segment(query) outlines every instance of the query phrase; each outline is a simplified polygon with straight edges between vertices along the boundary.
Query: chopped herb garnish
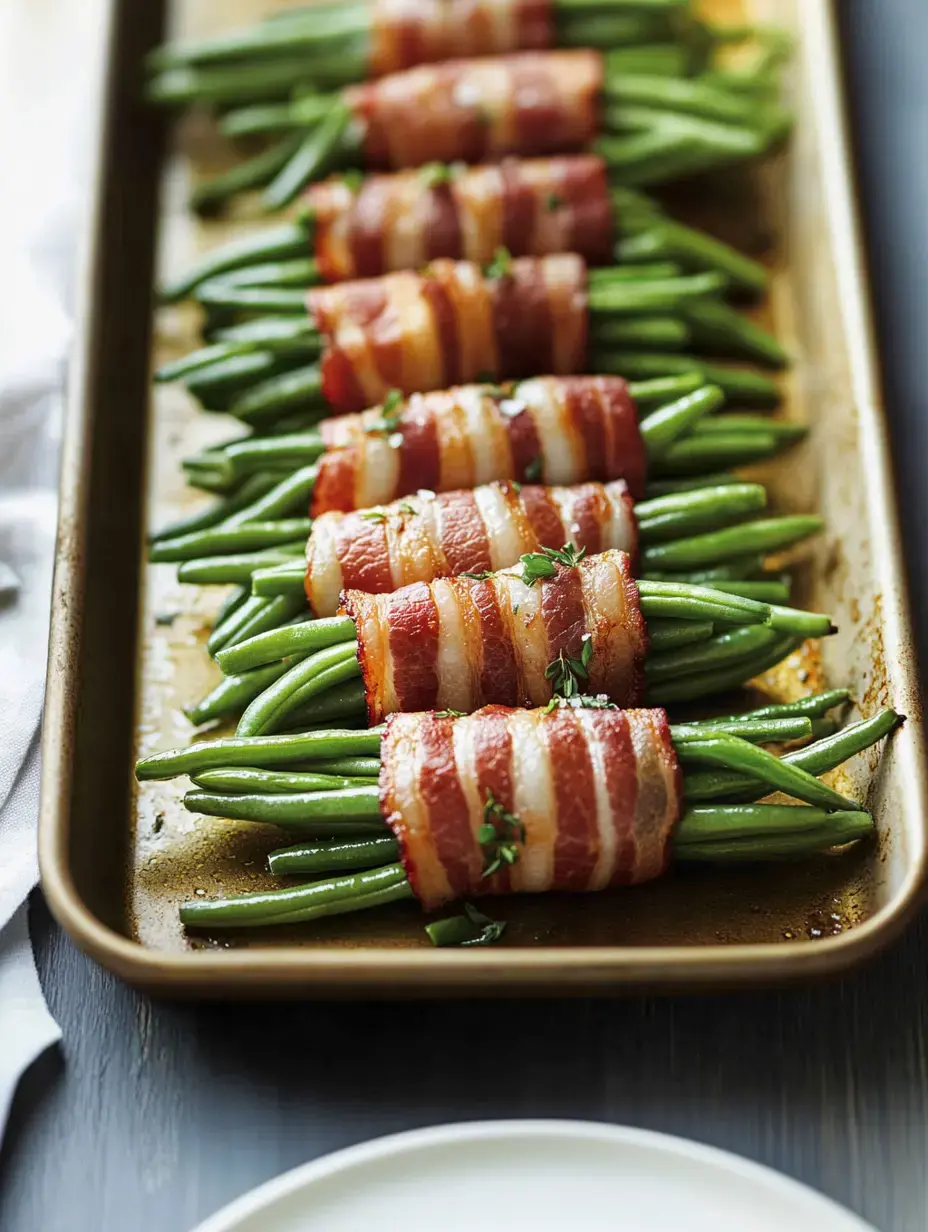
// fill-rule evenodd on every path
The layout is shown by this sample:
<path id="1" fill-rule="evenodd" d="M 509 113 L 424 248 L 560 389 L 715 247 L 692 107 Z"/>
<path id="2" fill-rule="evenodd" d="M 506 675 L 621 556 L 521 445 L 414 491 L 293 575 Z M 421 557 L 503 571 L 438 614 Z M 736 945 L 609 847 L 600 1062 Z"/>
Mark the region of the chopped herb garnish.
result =
<path id="1" fill-rule="evenodd" d="M 546 208 L 549 212 L 553 212 L 562 208 L 565 203 L 563 198 L 558 193 L 550 193 L 546 200 Z"/>
<path id="2" fill-rule="evenodd" d="M 365 427 L 365 434 L 387 436 L 392 447 L 396 447 L 402 443 L 402 434 L 397 431 L 401 426 L 401 419 L 404 406 L 404 400 L 401 391 L 397 389 L 392 389 L 388 393 L 381 407 L 381 415 Z M 394 435 L 399 437 L 398 443 L 394 443 Z"/>
<path id="3" fill-rule="evenodd" d="M 517 603 L 513 605 L 513 615 L 517 615 L 520 609 L 520 605 Z"/>
<path id="4" fill-rule="evenodd" d="M 556 573 L 556 566 L 574 567 L 585 557 L 586 548 L 578 549 L 571 544 L 565 544 L 564 548 L 558 549 L 543 547 L 539 552 L 523 554 L 520 559 L 522 567 L 522 581 L 529 585 L 534 585 L 537 581 L 553 577 Z"/>
<path id="5" fill-rule="evenodd" d="M 582 637 L 582 649 L 580 658 L 567 657 L 562 649 L 557 658 L 549 664 L 545 671 L 545 678 L 551 680 L 554 693 L 566 698 L 572 698 L 582 692 L 582 683 L 588 679 L 588 668 L 593 652 L 591 635 L 587 633 Z"/>
<path id="6" fill-rule="evenodd" d="M 429 189 L 438 187 L 450 183 L 453 177 L 452 169 L 449 165 L 441 162 L 431 162 L 422 166 L 419 171 L 419 177 L 423 184 Z"/>
<path id="7" fill-rule="evenodd" d="M 456 718 L 465 717 L 466 712 L 461 711 L 448 708 L 440 711 L 435 712 L 435 718 Z"/>
<path id="8" fill-rule="evenodd" d="M 524 479 L 530 482 L 536 482 L 540 480 L 542 476 L 542 462 L 540 457 L 536 457 L 530 461 L 524 469 Z"/>
<path id="9" fill-rule="evenodd" d="M 363 173 L 357 169 L 347 169 L 341 174 L 340 179 L 353 193 L 357 193 L 363 185 L 364 179 Z"/>
<path id="10" fill-rule="evenodd" d="M 361 519 L 370 520 L 376 522 L 387 522 L 387 513 L 381 506 L 360 512 Z"/>
<path id="11" fill-rule="evenodd" d="M 398 504 L 398 509 L 403 513 L 412 516 L 416 516 L 419 511 L 407 501 L 403 501 Z"/>
<path id="12" fill-rule="evenodd" d="M 509 485 L 513 492 L 517 494 L 521 493 L 522 487 L 521 483 L 515 480 L 509 481 Z"/>
<path id="13" fill-rule="evenodd" d="M 566 707 L 576 709 L 611 710 L 620 708 L 605 695 L 592 695 L 580 694 L 569 698 L 558 696 L 553 696 L 542 713 L 546 715 L 557 709 Z"/>
<path id="14" fill-rule="evenodd" d="M 163 828 L 165 820 L 165 816 L 164 812 L 158 812 L 155 816 L 153 822 L 152 830 L 154 834 L 158 834 Z"/>
<path id="15" fill-rule="evenodd" d="M 426 925 L 426 931 L 433 944 L 440 947 L 451 946 L 484 946 L 492 944 L 499 940 L 507 924 L 503 921 L 496 921 L 465 902 L 463 915 L 448 918 Z"/>
<path id="16" fill-rule="evenodd" d="M 468 578 L 473 580 L 484 581 L 493 577 L 494 575 L 492 571 L 484 571 L 482 572 L 462 572 L 459 576 Z"/>
<path id="17" fill-rule="evenodd" d="M 484 272 L 486 277 L 490 279 L 500 279 L 509 275 L 511 271 L 512 259 L 510 252 L 504 247 L 497 247 L 493 259 L 485 268 Z"/>
<path id="18" fill-rule="evenodd" d="M 525 828 L 518 817 L 505 809 L 500 802 L 496 800 L 492 791 L 488 791 L 484 806 L 484 820 L 477 832 L 477 840 L 484 851 L 484 863 L 483 878 L 489 877 L 506 865 L 515 864 L 519 858 L 519 844 L 525 844 Z"/>

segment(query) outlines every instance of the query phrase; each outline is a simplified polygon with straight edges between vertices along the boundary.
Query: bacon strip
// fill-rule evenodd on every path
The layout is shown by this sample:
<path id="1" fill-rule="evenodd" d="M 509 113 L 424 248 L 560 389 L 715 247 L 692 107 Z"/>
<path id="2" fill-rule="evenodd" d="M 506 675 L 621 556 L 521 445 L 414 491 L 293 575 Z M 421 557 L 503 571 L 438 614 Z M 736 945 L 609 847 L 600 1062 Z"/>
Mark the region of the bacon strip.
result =
<path id="1" fill-rule="evenodd" d="M 625 479 L 632 500 L 643 497 L 646 474 L 646 453 L 636 410 L 625 382 L 619 377 L 541 377 L 504 387 L 468 386 L 411 397 L 385 421 L 381 408 L 322 421 L 321 432 L 326 451 L 319 460 L 311 511 L 313 518 L 333 510 L 344 512 L 381 505 L 422 489 L 445 491 L 506 480 L 557 485 Z M 524 512 L 546 544 L 553 519 L 561 515 L 563 525 L 580 525 L 584 544 L 587 532 L 581 529 L 596 520 L 595 510 L 583 504 L 556 512 L 544 504 L 545 498 L 530 494 Z"/>
<path id="2" fill-rule="evenodd" d="M 611 550 L 569 568 L 557 565 L 555 576 L 529 585 L 521 579 L 521 568 L 494 574 L 485 579 L 461 577 L 414 583 L 390 594 L 370 594 L 353 588 L 342 592 L 340 609 L 355 620 L 369 720 L 374 726 L 394 712 L 433 708 L 472 711 L 488 703 L 533 707 L 549 702 L 554 687 L 545 670 L 559 655 L 578 660 L 587 641 L 592 649 L 585 691 L 605 694 L 619 705 L 635 705 L 642 697 L 647 636 L 627 553 Z"/>
<path id="3" fill-rule="evenodd" d="M 634 557 L 637 537 L 633 505 L 623 479 L 607 484 L 589 483 L 570 488 L 548 488 L 498 483 L 440 494 L 422 492 L 378 509 L 349 513 L 330 511 L 316 519 L 307 543 L 305 588 L 309 605 L 315 616 L 326 617 L 337 613 L 342 589 L 387 593 L 408 585 L 466 573 L 478 574 L 514 566 L 522 555 L 544 547 L 560 548 L 569 543 L 591 554 L 618 548 Z"/>
<path id="4" fill-rule="evenodd" d="M 365 165 L 371 169 L 404 169 L 435 161 L 490 162 L 512 154 L 532 156 L 579 151 L 597 135 L 603 72 L 603 57 L 596 51 L 574 50 L 524 53 L 481 59 L 451 59 L 394 73 L 342 92 L 362 133 Z"/>
<path id="5" fill-rule="evenodd" d="M 595 891 L 609 886 L 639 883 L 661 875 L 668 865 L 672 832 L 683 806 L 682 777 L 664 710 L 589 710 L 570 707 L 527 711 L 488 706 L 469 716 L 453 719 L 430 713 L 391 715 L 383 738 L 380 795 L 382 813 L 400 843 L 402 860 L 413 889 L 427 911 L 458 896 L 498 892 Z M 517 857 L 504 873 L 487 878 L 482 873 L 494 853 L 479 842 L 478 831 L 486 821 L 494 825 L 501 840 L 511 843 Z M 524 841 L 501 817 L 499 808 L 512 815 L 524 829 Z"/>
<path id="6" fill-rule="evenodd" d="M 421 272 L 407 270 L 369 279 L 312 289 L 308 294 L 308 311 L 323 341 L 322 384 L 326 401 L 334 411 L 355 411 L 382 401 L 392 388 L 405 394 L 443 388 L 458 382 L 525 377 L 541 368 L 564 374 L 582 371 L 586 363 L 587 339 L 586 267 L 583 259 L 571 253 L 515 259 L 501 277 L 487 277 L 475 263 L 437 260 Z"/>
<path id="7" fill-rule="evenodd" d="M 339 178 L 315 184 L 307 192 L 307 203 L 313 214 L 315 255 L 322 277 L 327 283 L 368 278 L 403 269 L 417 269 L 437 258 L 465 259 L 485 265 L 502 245 L 515 257 L 573 252 L 595 265 L 609 264 L 613 254 L 614 224 L 604 161 L 593 154 L 529 160 L 508 159 L 502 163 L 455 170 L 449 179 L 437 180 L 430 168 L 366 177 L 356 193 Z"/>
<path id="8" fill-rule="evenodd" d="M 453 56 L 479 57 L 523 50 L 543 50 L 553 46 L 555 39 L 554 17 L 549 0 L 374 0 L 370 18 L 371 39 L 370 76 L 375 77 L 423 64 L 446 60 Z"/>

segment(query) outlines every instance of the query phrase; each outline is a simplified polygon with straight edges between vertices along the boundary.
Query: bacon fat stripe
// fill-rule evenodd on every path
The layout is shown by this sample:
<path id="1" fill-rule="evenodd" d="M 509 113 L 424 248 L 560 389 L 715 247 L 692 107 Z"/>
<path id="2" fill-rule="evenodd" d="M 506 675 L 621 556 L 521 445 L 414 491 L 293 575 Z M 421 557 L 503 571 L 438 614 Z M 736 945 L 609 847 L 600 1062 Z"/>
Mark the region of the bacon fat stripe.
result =
<path id="1" fill-rule="evenodd" d="M 357 191 L 338 178 L 311 185 L 306 198 L 313 215 L 315 254 L 322 277 L 329 283 L 368 278 L 403 269 L 418 269 L 438 257 L 486 264 L 502 246 L 516 257 L 576 252 L 592 265 L 609 264 L 613 254 L 614 224 L 604 161 L 593 154 L 530 160 L 507 159 L 500 164 L 462 168 L 439 182 L 427 169 L 366 177 Z"/>
<path id="2" fill-rule="evenodd" d="M 671 836 L 682 807 L 682 778 L 664 710 L 589 710 L 560 707 L 549 713 L 488 706 L 467 717 L 452 718 L 430 713 L 393 715 L 383 736 L 380 796 L 382 813 L 400 843 L 403 863 L 414 892 L 428 911 L 463 895 L 506 892 L 589 891 L 646 881 L 663 874 L 669 861 Z M 494 804 L 513 816 L 524 829 L 524 842 L 517 833 L 509 836 L 517 858 L 500 873 L 483 877 L 491 853 L 478 841 L 479 828 L 489 821 L 504 840 L 502 817 Z"/>
<path id="3" fill-rule="evenodd" d="M 518 569 L 500 572 L 486 578 L 450 577 L 411 584 L 390 593 L 372 594 L 355 589 L 344 590 L 340 608 L 355 620 L 369 721 L 375 726 L 391 713 L 426 709 L 471 711 L 488 704 L 529 707 L 547 704 L 554 691 L 545 669 L 560 656 L 579 660 L 587 641 L 591 646 L 584 691 L 605 694 L 618 705 L 634 706 L 642 697 L 647 636 L 628 554 L 612 550 L 582 560 L 576 567 L 557 566 L 555 576 L 527 585 Z"/>
<path id="4" fill-rule="evenodd" d="M 539 258 L 516 258 L 501 277 L 488 277 L 476 263 L 438 259 L 422 271 L 404 270 L 379 277 L 312 289 L 308 294 L 308 311 L 323 341 L 322 386 L 328 405 L 337 412 L 352 412 L 381 402 L 392 388 L 405 394 L 443 388 L 466 381 L 526 377 L 542 367 L 559 374 L 578 373 L 586 367 L 587 329 L 586 263 L 579 256 L 563 253 Z"/>
<path id="5" fill-rule="evenodd" d="M 361 132 L 364 163 L 370 169 L 405 169 L 436 161 L 491 162 L 507 155 L 533 156 L 581 151 L 598 133 L 600 96 L 603 79 L 603 61 L 600 53 L 588 49 L 524 53 L 480 59 L 457 59 L 420 66 L 347 89 L 343 95 Z"/>
<path id="6" fill-rule="evenodd" d="M 452 58 L 498 55 L 516 51 L 544 50 L 553 46 L 555 39 L 554 17 L 550 0 L 374 0 L 370 20 L 371 36 L 370 75 L 374 77 Z"/>
<path id="7" fill-rule="evenodd" d="M 307 543 L 305 588 L 310 608 L 320 618 L 337 613 L 342 589 L 385 594 L 411 584 L 464 573 L 478 574 L 514 566 L 524 553 L 537 552 L 541 547 L 560 548 L 568 543 L 591 554 L 618 548 L 634 558 L 637 536 L 633 504 L 624 479 L 605 484 L 592 482 L 572 487 L 523 486 L 505 482 L 438 494 L 426 490 L 378 509 L 349 513 L 330 511 L 316 519 Z"/>
<path id="8" fill-rule="evenodd" d="M 640 499 L 644 492 L 647 459 L 636 408 L 625 381 L 618 377 L 540 377 L 501 387 L 472 385 L 411 397 L 386 421 L 381 407 L 323 421 L 320 431 L 326 448 L 319 460 L 311 511 L 314 519 L 332 510 L 345 512 L 382 505 L 422 489 L 440 493 L 505 480 L 557 485 L 625 479 L 632 499 Z M 547 543 L 557 515 L 537 492 L 523 497 L 526 515 Z M 582 504 L 573 514 L 587 543 L 598 517 L 592 501 Z"/>

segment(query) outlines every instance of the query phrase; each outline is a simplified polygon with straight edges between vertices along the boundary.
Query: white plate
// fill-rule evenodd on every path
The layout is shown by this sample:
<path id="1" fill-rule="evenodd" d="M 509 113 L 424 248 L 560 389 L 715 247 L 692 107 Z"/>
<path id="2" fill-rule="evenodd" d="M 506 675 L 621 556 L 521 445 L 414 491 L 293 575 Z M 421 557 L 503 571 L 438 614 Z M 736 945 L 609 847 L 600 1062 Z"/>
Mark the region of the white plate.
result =
<path id="1" fill-rule="evenodd" d="M 874 1232 L 869 1226 L 828 1200 L 780 1174 L 730 1154 L 689 1141 L 631 1128 L 571 1121 L 502 1121 L 444 1126 L 391 1136 L 350 1148 L 288 1172 L 239 1199 L 200 1226 L 197 1232 L 408 1232 L 614 1232 L 817 1232 Z"/>

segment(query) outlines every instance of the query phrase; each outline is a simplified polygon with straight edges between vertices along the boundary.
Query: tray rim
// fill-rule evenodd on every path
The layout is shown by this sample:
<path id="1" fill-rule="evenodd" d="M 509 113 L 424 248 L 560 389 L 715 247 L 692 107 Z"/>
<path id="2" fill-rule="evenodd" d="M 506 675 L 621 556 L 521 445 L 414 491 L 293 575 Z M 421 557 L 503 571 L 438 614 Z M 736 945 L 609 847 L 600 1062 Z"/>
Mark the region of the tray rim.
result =
<path id="1" fill-rule="evenodd" d="M 908 808 L 920 814 L 923 840 L 891 902 L 847 932 L 814 942 L 679 946 L 529 948 L 471 951 L 256 947 L 244 950 L 167 953 L 147 948 L 100 922 L 79 894 L 70 867 L 70 775 L 74 752 L 83 575 L 84 523 L 91 492 L 86 458 L 91 417 L 97 278 L 103 241 L 96 208 L 104 183 L 108 122 L 107 106 L 118 0 L 106 0 L 105 72 L 100 72 L 93 190 L 82 244 L 78 344 L 73 356 L 66 407 L 42 751 L 39 846 L 42 887 L 55 918 L 82 950 L 127 982 L 161 992 L 207 997 L 246 991 L 325 996 L 553 993 L 567 995 L 588 991 L 662 991 L 791 981 L 840 972 L 876 954 L 899 934 L 920 905 L 928 874 L 928 786 L 924 742 L 916 738 L 902 742 L 900 770 L 911 784 Z M 812 77 L 812 120 L 829 139 L 820 141 L 824 190 L 834 247 L 843 254 L 835 269 L 861 435 L 877 490 L 887 498 L 868 502 L 867 517 L 878 550 L 874 567 L 884 597 L 883 630 L 890 661 L 906 660 L 899 673 L 913 707 L 909 730 L 921 728 L 909 608 L 885 406 L 881 396 L 865 256 L 855 195 L 834 0 L 802 0 L 802 38 L 821 71 Z"/>

